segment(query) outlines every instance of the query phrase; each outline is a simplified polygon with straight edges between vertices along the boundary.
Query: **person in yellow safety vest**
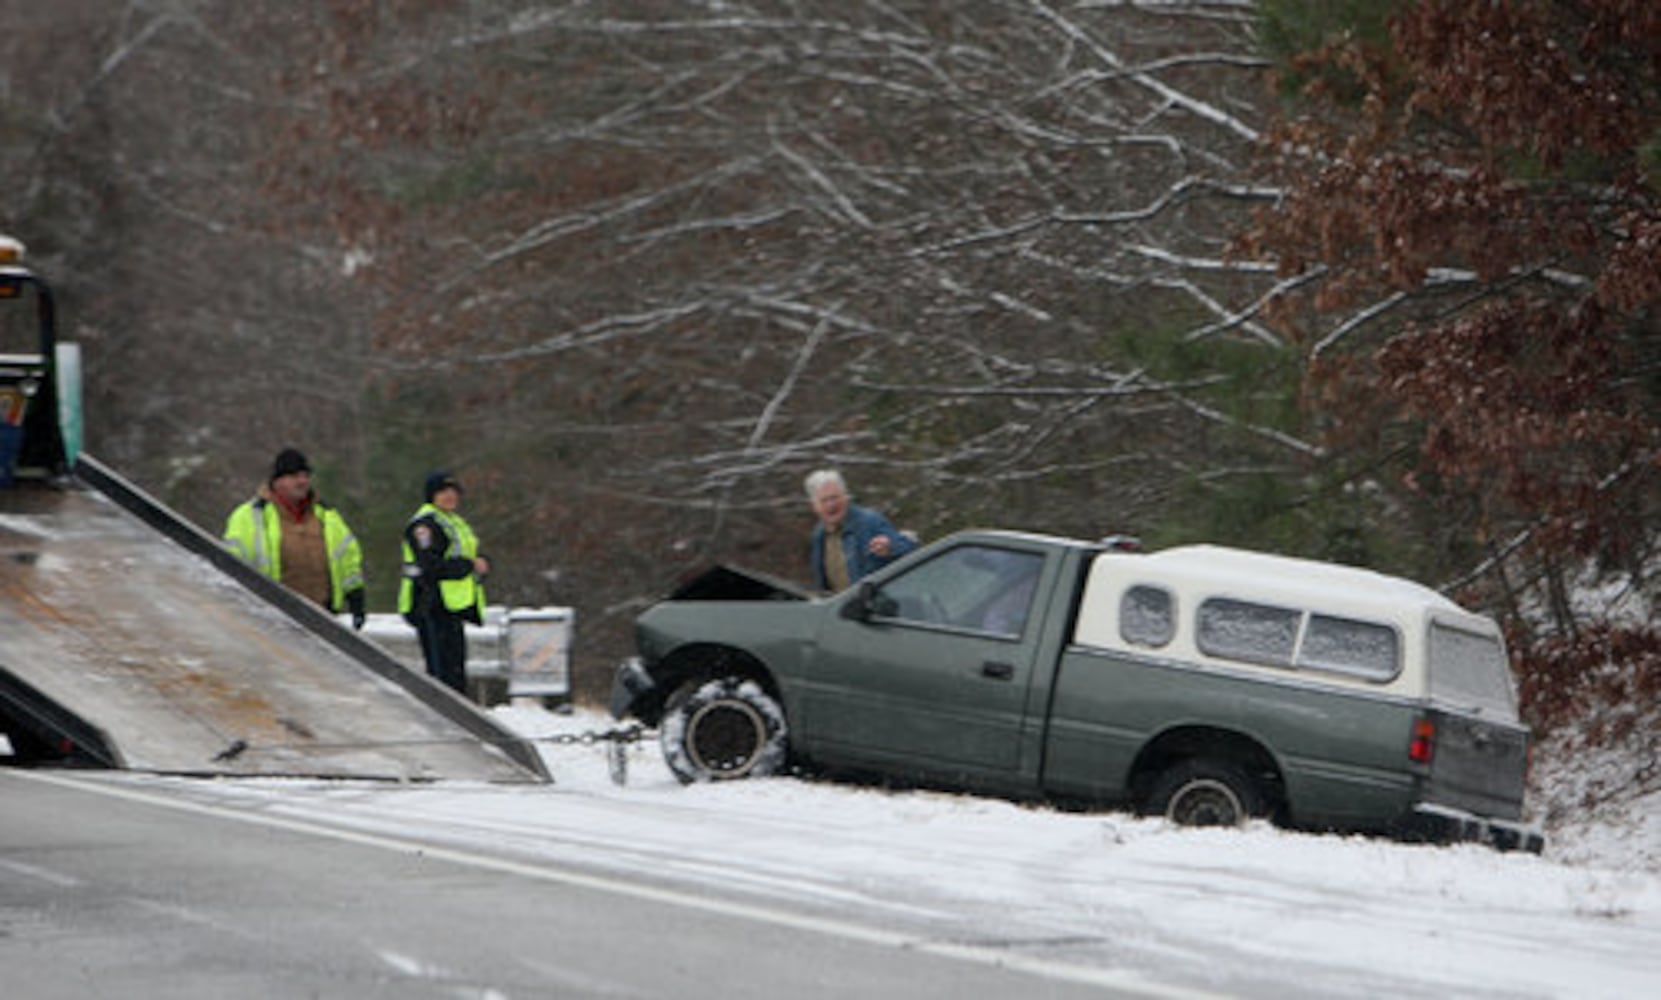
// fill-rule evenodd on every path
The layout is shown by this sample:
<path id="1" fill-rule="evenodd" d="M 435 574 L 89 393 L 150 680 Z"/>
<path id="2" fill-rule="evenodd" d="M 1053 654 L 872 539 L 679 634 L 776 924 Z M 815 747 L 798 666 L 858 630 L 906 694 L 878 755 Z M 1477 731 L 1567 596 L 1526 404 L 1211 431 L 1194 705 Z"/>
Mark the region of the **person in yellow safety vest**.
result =
<path id="1" fill-rule="evenodd" d="M 413 514 L 405 529 L 402 548 L 403 567 L 398 610 L 418 632 L 428 674 L 457 691 L 466 694 L 466 656 L 465 623 L 483 624 L 485 601 L 483 581 L 490 571 L 490 561 L 479 552 L 477 535 L 457 511 L 463 494 L 461 483 L 449 472 L 431 472 L 424 484 L 425 503 Z"/>
<path id="2" fill-rule="evenodd" d="M 223 533 L 225 548 L 266 576 L 281 583 L 334 613 L 349 609 L 354 629 L 361 629 L 365 620 L 365 579 L 360 545 L 338 510 L 320 499 L 312 488 L 309 461 L 298 449 L 286 448 L 275 457 L 271 474 L 256 496 L 231 511 Z"/>

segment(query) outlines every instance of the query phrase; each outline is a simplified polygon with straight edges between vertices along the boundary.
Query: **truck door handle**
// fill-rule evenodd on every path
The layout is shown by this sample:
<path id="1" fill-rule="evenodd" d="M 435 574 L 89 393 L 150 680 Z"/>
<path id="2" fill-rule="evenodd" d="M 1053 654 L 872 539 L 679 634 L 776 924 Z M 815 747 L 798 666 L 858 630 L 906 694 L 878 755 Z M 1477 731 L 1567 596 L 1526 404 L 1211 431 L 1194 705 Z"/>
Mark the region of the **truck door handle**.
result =
<path id="1" fill-rule="evenodd" d="M 999 680 L 1009 680 L 1013 678 L 1015 671 L 1014 665 L 1008 663 L 992 661 L 987 661 L 982 664 L 981 671 L 984 676 Z"/>

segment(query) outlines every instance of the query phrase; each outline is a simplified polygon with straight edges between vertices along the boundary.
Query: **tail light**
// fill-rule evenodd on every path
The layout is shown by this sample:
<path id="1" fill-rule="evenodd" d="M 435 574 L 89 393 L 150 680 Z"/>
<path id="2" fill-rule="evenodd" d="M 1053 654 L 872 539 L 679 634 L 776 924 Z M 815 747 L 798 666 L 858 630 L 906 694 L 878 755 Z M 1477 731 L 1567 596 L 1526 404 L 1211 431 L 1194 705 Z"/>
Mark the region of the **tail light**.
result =
<path id="1" fill-rule="evenodd" d="M 1436 730 L 1434 721 L 1420 718 L 1414 722 L 1408 753 L 1410 760 L 1423 764 L 1429 764 L 1434 754 Z"/>

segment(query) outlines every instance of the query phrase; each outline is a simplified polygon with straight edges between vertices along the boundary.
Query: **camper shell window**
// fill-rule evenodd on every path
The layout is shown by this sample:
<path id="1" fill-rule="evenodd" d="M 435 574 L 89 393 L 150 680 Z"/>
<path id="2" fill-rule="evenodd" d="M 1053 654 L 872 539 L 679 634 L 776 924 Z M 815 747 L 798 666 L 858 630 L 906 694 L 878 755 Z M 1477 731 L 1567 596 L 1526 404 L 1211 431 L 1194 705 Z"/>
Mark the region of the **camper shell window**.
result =
<path id="1" fill-rule="evenodd" d="M 1206 655 L 1266 665 L 1339 674 L 1383 684 L 1395 678 L 1401 670 L 1401 643 L 1396 629 L 1387 625 L 1307 612 L 1302 610 L 1222 598 L 1210 598 L 1200 605 L 1196 619 L 1196 645 Z"/>
<path id="2" fill-rule="evenodd" d="M 1295 610 L 1223 598 L 1210 598 L 1199 606 L 1196 621 L 1196 641 L 1200 650 L 1209 655 L 1277 666 L 1291 666 L 1302 613 Z"/>
<path id="3" fill-rule="evenodd" d="M 1128 588 L 1121 599 L 1119 615 L 1121 637 L 1129 644 L 1158 648 L 1167 644 L 1174 638 L 1176 627 L 1174 598 L 1169 590 L 1155 586 L 1139 585 Z"/>
<path id="4" fill-rule="evenodd" d="M 1380 624 L 1311 613 L 1297 656 L 1297 666 L 1304 669 L 1322 670 L 1360 677 L 1373 682 L 1387 682 L 1398 674 L 1401 662 L 1399 637 L 1394 628 Z"/>
<path id="5" fill-rule="evenodd" d="M 1503 645 L 1497 636 L 1479 634 L 1437 622 L 1429 630 L 1429 658 L 1430 692 L 1432 699 L 1451 705 L 1506 716 L 1515 712 L 1508 661 Z"/>

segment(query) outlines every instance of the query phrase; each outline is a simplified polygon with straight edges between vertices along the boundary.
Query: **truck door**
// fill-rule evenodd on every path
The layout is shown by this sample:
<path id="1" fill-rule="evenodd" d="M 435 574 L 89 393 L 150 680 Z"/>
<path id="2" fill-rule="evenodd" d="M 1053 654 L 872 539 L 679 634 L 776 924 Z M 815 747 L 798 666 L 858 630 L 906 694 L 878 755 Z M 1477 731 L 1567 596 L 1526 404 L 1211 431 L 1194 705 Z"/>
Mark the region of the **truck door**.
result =
<path id="1" fill-rule="evenodd" d="M 827 616 L 804 696 L 803 720 L 815 741 L 832 745 L 830 756 L 881 760 L 897 770 L 952 773 L 1012 771 L 1018 764 L 1020 732 L 1041 622 L 1039 598 L 1050 583 L 1045 551 L 976 541 L 955 546 L 843 596 L 844 606 L 862 610 Z"/>

